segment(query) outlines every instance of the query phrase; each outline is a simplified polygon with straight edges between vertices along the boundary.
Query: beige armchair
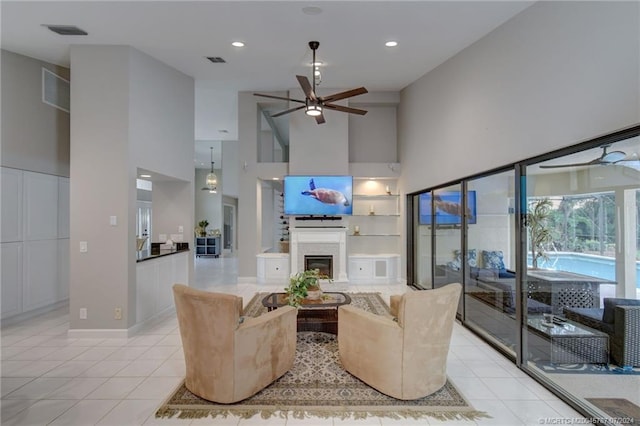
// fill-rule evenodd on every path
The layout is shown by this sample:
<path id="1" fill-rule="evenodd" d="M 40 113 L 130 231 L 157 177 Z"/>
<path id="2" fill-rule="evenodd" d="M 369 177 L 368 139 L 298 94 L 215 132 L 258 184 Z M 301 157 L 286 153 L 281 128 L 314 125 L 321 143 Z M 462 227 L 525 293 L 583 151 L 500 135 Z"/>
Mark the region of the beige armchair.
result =
<path id="1" fill-rule="evenodd" d="M 401 296 L 391 296 L 391 310 L 393 315 L 397 316 L 397 321 L 370 313 L 349 305 L 340 306 L 338 312 L 338 339 L 340 359 L 345 369 L 364 382 L 383 393 L 398 399 L 406 400 L 417 399 L 428 395 L 440 389 L 446 383 L 446 363 L 456 312 L 461 291 L 461 284 L 454 283 L 435 290 L 417 291 L 410 291 Z"/>
<path id="2" fill-rule="evenodd" d="M 241 318 L 243 303 L 242 298 L 233 295 L 208 292 L 191 288 L 177 283 L 173 288 L 179 326 L 185 358 L 186 370 L 185 386 L 193 393 L 205 399 L 221 403 L 237 402 L 255 394 L 284 374 L 293 366 L 296 346 L 296 322 L 297 310 L 289 306 L 279 308 L 256 318 Z"/>

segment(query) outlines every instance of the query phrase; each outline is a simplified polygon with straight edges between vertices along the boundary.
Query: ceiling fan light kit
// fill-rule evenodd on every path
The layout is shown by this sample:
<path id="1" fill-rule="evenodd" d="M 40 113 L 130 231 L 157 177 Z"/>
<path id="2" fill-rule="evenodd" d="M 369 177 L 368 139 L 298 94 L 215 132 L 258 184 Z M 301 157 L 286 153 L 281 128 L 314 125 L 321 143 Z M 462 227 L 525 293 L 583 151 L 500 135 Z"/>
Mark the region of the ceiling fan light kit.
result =
<path id="1" fill-rule="evenodd" d="M 306 76 L 297 75 L 296 78 L 305 95 L 305 100 L 255 93 L 253 94 L 257 96 L 305 104 L 300 106 L 295 107 L 270 115 L 274 118 L 305 108 L 305 114 L 315 118 L 317 124 L 324 124 L 325 120 L 323 112 L 326 109 L 360 115 L 364 115 L 368 112 L 365 110 L 337 105 L 331 103 L 341 100 L 367 93 L 367 88 L 361 87 L 323 97 L 316 96 L 316 85 L 320 80 L 320 75 L 316 75 L 317 70 L 316 51 L 319 46 L 319 41 L 310 41 L 309 46 L 313 52 L 313 63 L 312 85 Z"/>
<path id="2" fill-rule="evenodd" d="M 306 114 L 310 116 L 318 116 L 322 114 L 322 109 L 320 106 L 316 105 L 308 105 L 306 108 Z"/>

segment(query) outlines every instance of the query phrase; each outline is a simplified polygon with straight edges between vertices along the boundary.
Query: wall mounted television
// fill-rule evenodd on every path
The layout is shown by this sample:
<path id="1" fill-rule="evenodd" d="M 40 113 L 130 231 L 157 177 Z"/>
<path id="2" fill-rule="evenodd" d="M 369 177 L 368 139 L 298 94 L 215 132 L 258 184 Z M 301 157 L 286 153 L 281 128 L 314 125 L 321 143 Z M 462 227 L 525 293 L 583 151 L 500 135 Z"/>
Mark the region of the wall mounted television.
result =
<path id="1" fill-rule="evenodd" d="M 290 175 L 284 177 L 284 215 L 317 215 L 321 216 L 352 215 L 352 202 L 353 180 L 352 176 L 308 175 L 309 176 Z"/>
<path id="2" fill-rule="evenodd" d="M 462 193 L 459 191 L 450 191 L 448 192 L 437 192 L 435 196 L 435 223 L 438 225 L 462 225 Z M 432 193 L 425 193 L 419 195 L 419 223 L 423 225 L 432 225 L 432 220 L 431 209 Z M 467 218 L 469 224 L 475 224 L 477 220 L 476 201 L 476 191 L 472 190 L 468 191 L 467 202 Z"/>

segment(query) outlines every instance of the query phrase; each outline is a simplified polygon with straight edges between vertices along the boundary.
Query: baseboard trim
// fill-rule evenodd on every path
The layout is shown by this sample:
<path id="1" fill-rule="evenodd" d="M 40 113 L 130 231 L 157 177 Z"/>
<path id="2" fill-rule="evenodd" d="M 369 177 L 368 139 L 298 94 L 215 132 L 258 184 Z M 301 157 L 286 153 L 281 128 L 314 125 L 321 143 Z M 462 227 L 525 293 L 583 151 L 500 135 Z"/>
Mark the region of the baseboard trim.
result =
<path id="1" fill-rule="evenodd" d="M 50 312 L 64 307 L 68 308 L 69 304 L 69 298 L 64 300 L 39 308 L 29 311 L 17 314 L 0 320 L 2 327 L 9 326 Z"/>

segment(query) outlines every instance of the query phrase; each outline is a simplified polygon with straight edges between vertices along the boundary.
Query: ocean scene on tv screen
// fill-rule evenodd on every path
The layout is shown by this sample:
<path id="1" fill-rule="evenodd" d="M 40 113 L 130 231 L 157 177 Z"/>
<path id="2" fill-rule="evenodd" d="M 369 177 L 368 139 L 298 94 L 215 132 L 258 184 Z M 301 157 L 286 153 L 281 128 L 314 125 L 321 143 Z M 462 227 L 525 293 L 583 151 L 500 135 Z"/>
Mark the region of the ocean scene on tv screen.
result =
<path id="1" fill-rule="evenodd" d="M 288 215 L 352 215 L 352 176 L 286 176 L 284 180 L 284 213 Z"/>
<path id="2" fill-rule="evenodd" d="M 462 193 L 458 191 L 453 191 L 449 192 L 439 192 L 434 195 L 435 207 L 435 222 L 439 225 L 460 225 L 462 222 Z M 432 193 L 420 194 L 419 201 L 419 223 L 429 225 L 432 223 L 431 208 L 431 203 Z M 468 191 L 467 206 L 468 224 L 476 224 L 476 191 Z"/>

